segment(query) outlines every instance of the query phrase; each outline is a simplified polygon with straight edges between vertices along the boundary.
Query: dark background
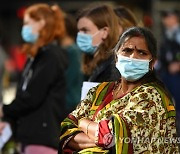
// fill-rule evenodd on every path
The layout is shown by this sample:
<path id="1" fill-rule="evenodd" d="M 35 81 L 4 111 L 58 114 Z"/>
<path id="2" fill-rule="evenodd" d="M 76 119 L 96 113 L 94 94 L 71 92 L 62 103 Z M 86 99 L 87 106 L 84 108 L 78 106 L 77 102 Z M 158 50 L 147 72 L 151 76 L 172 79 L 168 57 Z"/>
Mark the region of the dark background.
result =
<path id="1" fill-rule="evenodd" d="M 173 8 L 180 9 L 180 1 L 178 0 L 113 0 L 109 1 L 101 0 L 55 0 L 57 1 L 49 0 L 14 0 L 10 1 L 6 0 L 1 0 L 0 5 L 0 40 L 2 45 L 3 45 L 7 52 L 8 52 L 11 47 L 15 45 L 18 45 L 22 43 L 21 36 L 22 17 L 24 9 L 31 4 L 44 2 L 50 4 L 57 4 L 66 12 L 70 13 L 75 16 L 77 11 L 90 3 L 111 3 L 114 5 L 124 5 L 128 7 L 134 12 L 138 19 L 142 20 L 144 22 L 145 26 L 151 28 L 154 32 L 157 37 L 160 35 L 161 27 L 161 25 L 159 17 L 159 11 L 162 10 L 169 8 Z"/>

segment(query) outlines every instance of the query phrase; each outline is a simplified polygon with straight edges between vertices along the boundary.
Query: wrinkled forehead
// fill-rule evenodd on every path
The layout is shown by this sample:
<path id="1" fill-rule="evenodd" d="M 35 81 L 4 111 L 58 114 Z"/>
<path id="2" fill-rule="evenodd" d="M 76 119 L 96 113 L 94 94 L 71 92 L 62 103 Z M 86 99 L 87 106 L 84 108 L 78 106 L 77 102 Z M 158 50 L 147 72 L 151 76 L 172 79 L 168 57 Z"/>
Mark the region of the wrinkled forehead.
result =
<path id="1" fill-rule="evenodd" d="M 136 35 L 128 35 L 123 38 L 122 39 L 122 44 L 123 44 L 129 40 L 133 38 L 139 39 L 137 38 L 141 39 L 145 39 L 143 38 L 145 37 L 139 34 L 134 34 Z"/>
<path id="2" fill-rule="evenodd" d="M 119 51 L 125 49 L 126 48 L 139 50 L 148 51 L 146 52 L 150 53 L 148 49 L 148 47 L 144 38 L 140 37 L 132 37 L 128 39 L 121 45 L 121 48 L 120 46 Z"/>
<path id="3" fill-rule="evenodd" d="M 144 46 L 145 48 L 149 48 L 147 46 L 146 39 L 145 41 L 144 37 L 140 36 L 130 36 L 132 37 L 128 37 L 124 38 L 120 44 L 119 48 L 121 48 L 127 46 Z"/>

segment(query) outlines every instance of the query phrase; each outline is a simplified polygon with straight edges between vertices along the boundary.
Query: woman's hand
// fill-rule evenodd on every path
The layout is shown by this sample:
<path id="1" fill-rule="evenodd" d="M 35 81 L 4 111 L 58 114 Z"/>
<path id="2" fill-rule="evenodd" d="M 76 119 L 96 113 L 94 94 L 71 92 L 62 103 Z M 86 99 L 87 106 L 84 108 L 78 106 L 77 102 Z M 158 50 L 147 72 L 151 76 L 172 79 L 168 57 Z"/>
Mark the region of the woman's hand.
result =
<path id="1" fill-rule="evenodd" d="M 97 123 L 90 120 L 86 118 L 81 118 L 83 119 L 80 119 L 78 123 L 78 127 L 84 132 L 80 133 L 79 133 L 73 137 L 71 139 L 68 144 L 69 147 L 74 149 L 77 150 L 88 148 L 94 147 L 96 146 L 95 141 L 95 132 L 96 132 L 98 128 L 98 124 Z"/>
<path id="2" fill-rule="evenodd" d="M 86 118 L 82 118 L 84 119 L 80 119 L 78 125 L 81 130 L 92 140 L 95 142 L 95 134 L 98 128 L 98 123 L 92 121 Z"/>
<path id="3" fill-rule="evenodd" d="M 95 147 L 96 145 L 93 140 L 90 139 L 86 134 L 82 132 L 83 133 L 79 133 L 73 137 L 71 139 L 68 144 L 69 147 L 75 150 L 79 150 L 88 148 Z"/>

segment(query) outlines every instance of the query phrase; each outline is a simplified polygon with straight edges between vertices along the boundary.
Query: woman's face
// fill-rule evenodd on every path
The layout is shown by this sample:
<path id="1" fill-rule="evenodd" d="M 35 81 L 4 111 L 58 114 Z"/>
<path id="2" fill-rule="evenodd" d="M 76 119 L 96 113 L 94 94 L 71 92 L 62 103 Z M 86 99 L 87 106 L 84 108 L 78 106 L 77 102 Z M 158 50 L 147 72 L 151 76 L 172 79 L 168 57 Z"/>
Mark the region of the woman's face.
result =
<path id="1" fill-rule="evenodd" d="M 103 42 L 103 38 L 104 40 L 107 36 L 107 33 L 104 32 L 104 29 L 98 29 L 98 28 L 91 20 L 86 17 L 83 17 L 79 19 L 77 25 L 78 31 L 81 33 L 88 34 L 92 36 L 93 37 L 92 41 L 92 45 L 95 46 L 96 46 L 102 43 Z"/>
<path id="2" fill-rule="evenodd" d="M 133 37 L 131 38 L 126 40 L 119 49 L 117 53 L 117 55 L 120 55 L 125 56 L 130 58 L 146 60 L 151 60 L 150 67 L 151 71 L 153 68 L 156 60 L 153 58 L 151 53 L 148 48 L 146 44 L 146 40 L 145 42 L 144 38 L 140 37 Z"/>
<path id="3" fill-rule="evenodd" d="M 32 33 L 35 34 L 39 34 L 40 30 L 42 29 L 44 25 L 44 21 L 43 20 L 37 21 L 30 17 L 29 14 L 25 14 L 24 19 L 24 25 L 27 25 L 32 27 Z"/>
<path id="4" fill-rule="evenodd" d="M 152 55 L 150 51 L 149 51 L 145 41 L 144 38 L 140 37 L 133 37 L 129 39 L 124 42 L 118 51 L 117 54 L 131 58 L 139 59 L 150 60 L 152 59 Z"/>

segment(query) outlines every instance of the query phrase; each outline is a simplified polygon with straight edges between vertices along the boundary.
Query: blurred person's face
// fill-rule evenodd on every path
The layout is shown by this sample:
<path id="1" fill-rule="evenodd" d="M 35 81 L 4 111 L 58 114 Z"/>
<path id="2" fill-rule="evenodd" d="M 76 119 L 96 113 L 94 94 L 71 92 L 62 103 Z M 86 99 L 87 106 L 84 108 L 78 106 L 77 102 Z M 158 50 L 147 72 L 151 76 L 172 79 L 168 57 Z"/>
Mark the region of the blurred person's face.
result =
<path id="1" fill-rule="evenodd" d="M 40 30 L 42 29 L 45 24 L 44 20 L 37 21 L 30 17 L 29 14 L 25 14 L 24 19 L 24 26 L 27 25 L 27 26 L 31 26 L 32 28 L 32 33 L 35 34 L 39 34 Z"/>
<path id="2" fill-rule="evenodd" d="M 80 18 L 77 24 L 78 31 L 81 33 L 88 34 L 92 36 L 92 45 L 95 46 L 96 46 L 102 43 L 104 39 L 106 39 L 108 35 L 108 28 L 98 29 L 98 28 L 91 20 L 86 17 L 81 17 L 83 18 Z"/>
<path id="3" fill-rule="evenodd" d="M 169 29 L 176 27 L 178 24 L 178 19 L 176 15 L 170 14 L 172 15 L 165 16 L 167 17 L 162 18 L 162 21 L 165 27 Z"/>

